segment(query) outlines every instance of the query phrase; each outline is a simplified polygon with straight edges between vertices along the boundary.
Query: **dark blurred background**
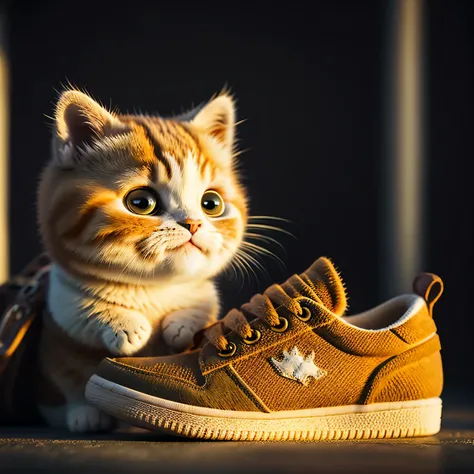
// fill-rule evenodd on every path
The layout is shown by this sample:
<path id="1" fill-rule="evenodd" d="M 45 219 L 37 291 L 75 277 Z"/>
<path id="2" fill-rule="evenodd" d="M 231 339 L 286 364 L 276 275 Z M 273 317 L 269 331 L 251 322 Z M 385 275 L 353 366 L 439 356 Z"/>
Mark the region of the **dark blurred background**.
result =
<path id="1" fill-rule="evenodd" d="M 16 0 L 6 5 L 8 28 L 7 42 L 10 76 L 10 272 L 15 273 L 42 249 L 36 226 L 35 199 L 39 174 L 49 155 L 50 121 L 57 92 L 68 81 L 85 89 L 104 103 L 119 107 L 122 112 L 139 110 L 169 115 L 206 100 L 227 83 L 238 98 L 239 118 L 248 120 L 239 127 L 240 146 L 247 150 L 240 158 L 245 181 L 251 196 L 251 214 L 277 216 L 292 220 L 292 224 L 276 223 L 297 236 L 297 241 L 277 232 L 266 234 L 279 239 L 288 253 L 272 248 L 285 262 L 285 270 L 268 258 L 263 260 L 270 277 L 255 268 L 259 279 L 232 281 L 232 273 L 220 281 L 226 309 L 242 303 L 257 291 L 309 266 L 321 254 L 333 258 L 347 284 L 351 313 L 364 310 L 393 295 L 384 282 L 398 255 L 387 237 L 390 218 L 387 214 L 387 161 L 391 155 L 387 116 L 389 35 L 393 24 L 388 1 L 316 1 L 305 3 L 223 2 L 212 5 L 199 2 L 118 2 L 85 0 L 80 2 Z M 445 280 L 445 293 L 434 310 L 441 337 L 446 371 L 446 391 L 454 400 L 469 398 L 474 354 L 474 326 L 470 300 L 474 287 L 472 266 L 474 244 L 471 160 L 473 156 L 473 1 L 429 0 L 423 10 L 424 182 L 420 260 L 415 269 L 437 273 Z M 392 264 L 385 262 L 387 252 L 392 254 Z"/>

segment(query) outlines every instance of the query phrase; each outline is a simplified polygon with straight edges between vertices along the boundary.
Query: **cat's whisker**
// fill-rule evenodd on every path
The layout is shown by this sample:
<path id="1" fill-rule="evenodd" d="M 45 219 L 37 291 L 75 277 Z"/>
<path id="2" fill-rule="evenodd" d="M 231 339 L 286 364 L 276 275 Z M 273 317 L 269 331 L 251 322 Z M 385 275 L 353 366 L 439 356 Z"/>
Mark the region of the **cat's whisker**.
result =
<path id="1" fill-rule="evenodd" d="M 274 244 L 279 246 L 285 253 L 287 253 L 285 248 L 284 245 L 274 238 L 266 235 L 265 234 L 261 234 L 254 232 L 244 232 L 243 237 L 244 235 L 244 239 L 246 238 L 263 241 L 264 242 L 270 242 Z M 224 236 L 231 236 L 234 234 L 230 231 L 223 231 L 219 232 L 215 231 L 210 231 L 213 233 L 220 234 Z M 248 242 L 247 240 L 243 240 L 243 242 Z"/>
<path id="2" fill-rule="evenodd" d="M 249 265 L 247 261 L 242 254 L 240 250 L 239 249 L 235 255 L 236 262 L 237 260 L 248 279 L 250 285 L 252 280 L 250 272 L 252 272 L 257 281 L 258 281 L 257 275 L 255 273 L 253 269 Z M 245 278 L 244 281 L 245 283 Z"/>
<path id="3" fill-rule="evenodd" d="M 279 262 L 282 266 L 284 268 L 285 268 L 285 264 L 282 259 L 275 254 L 269 250 L 265 249 L 265 248 L 250 242 L 245 242 L 245 241 L 241 243 L 244 247 L 258 255 L 267 255 Z"/>
<path id="4" fill-rule="evenodd" d="M 240 253 L 242 257 L 244 257 L 249 265 L 249 268 L 251 268 L 255 275 L 255 272 L 251 266 L 250 267 L 250 263 L 252 263 L 258 268 L 269 278 L 270 278 L 268 273 L 265 268 L 258 260 L 245 250 L 244 249 L 240 249 Z"/>
<path id="5" fill-rule="evenodd" d="M 239 271 L 240 271 L 243 278 L 243 282 L 245 283 L 245 278 L 246 274 L 248 276 L 247 270 L 245 266 L 242 261 L 241 257 L 239 255 L 239 251 L 237 250 L 238 251 L 234 253 L 233 257 L 232 262 L 234 262 Z"/>
<path id="6" fill-rule="evenodd" d="M 245 276 L 238 259 L 236 255 L 234 255 L 232 260 L 231 260 L 230 264 L 233 269 L 237 279 L 240 277 L 238 276 L 242 277 L 242 285 L 244 284 L 245 280 Z"/>
<path id="7" fill-rule="evenodd" d="M 238 275 L 236 269 L 234 265 L 234 262 L 231 260 L 229 264 L 229 267 L 226 267 L 228 268 L 230 267 L 233 271 L 234 273 L 235 280 L 238 280 Z"/>
<path id="8" fill-rule="evenodd" d="M 237 258 L 237 259 L 241 264 L 249 281 L 250 285 L 252 281 L 252 274 L 255 279 L 255 280 L 258 284 L 258 277 L 255 271 L 244 256 L 239 253 L 237 253 L 235 257 Z"/>
<path id="9" fill-rule="evenodd" d="M 265 271 L 263 265 L 258 261 L 257 257 L 258 257 L 262 256 L 254 250 L 252 249 L 245 249 L 246 256 L 249 258 L 250 262 L 251 263 L 252 263 L 260 269 L 260 270 Z"/>
<path id="10" fill-rule="evenodd" d="M 284 246 L 274 238 L 267 236 L 262 234 L 245 232 L 243 237 L 247 237 L 250 239 L 259 240 L 265 242 L 270 242 L 275 244 L 282 248 L 282 249 L 286 254 L 286 250 Z"/>
<path id="11" fill-rule="evenodd" d="M 235 253 L 235 249 L 230 247 L 225 240 L 222 243 L 222 248 L 227 251 L 232 255 L 232 259 L 230 260 L 229 264 L 233 271 L 235 276 L 236 280 L 238 280 L 240 275 L 242 277 L 242 281 L 241 290 L 245 282 L 245 275 L 246 277 L 245 269 Z M 220 232 L 216 230 L 210 229 L 209 232 L 210 233 L 220 234 L 224 236 L 228 234 L 226 231 Z M 228 271 L 228 267 L 224 269 L 224 273 Z"/>
<path id="12" fill-rule="evenodd" d="M 291 220 L 284 218 L 273 216 L 248 216 L 248 220 L 261 220 L 276 221 L 280 221 L 289 223 L 293 223 Z"/>
<path id="13" fill-rule="evenodd" d="M 245 277 L 244 272 L 238 260 L 238 259 L 233 260 L 235 259 L 231 260 L 230 265 L 234 272 L 236 280 L 240 279 L 239 278 L 239 272 L 242 277 L 242 281 L 240 289 L 241 291 L 245 283 Z"/>
<path id="14" fill-rule="evenodd" d="M 246 254 L 250 253 L 255 256 L 260 257 L 266 255 L 277 261 L 282 268 L 286 267 L 284 261 L 277 255 L 270 250 L 246 240 L 241 241 L 241 252 Z M 272 237 L 257 233 L 245 232 L 244 234 L 244 238 L 248 238 L 276 244 L 286 253 L 286 250 L 282 244 Z M 245 268 L 249 262 L 252 269 L 252 264 L 260 269 L 268 276 L 268 273 L 258 260 L 255 259 L 248 262 L 246 258 L 246 263 Z M 229 232 L 224 231 L 220 232 L 215 232 L 226 236 Z"/>
<path id="15" fill-rule="evenodd" d="M 278 227 L 264 224 L 257 224 L 249 223 L 248 225 L 247 223 L 247 228 L 252 229 L 256 229 L 272 231 L 280 232 L 290 236 L 291 237 L 295 239 L 296 239 L 296 236 L 290 232 L 284 229 L 282 229 Z"/>

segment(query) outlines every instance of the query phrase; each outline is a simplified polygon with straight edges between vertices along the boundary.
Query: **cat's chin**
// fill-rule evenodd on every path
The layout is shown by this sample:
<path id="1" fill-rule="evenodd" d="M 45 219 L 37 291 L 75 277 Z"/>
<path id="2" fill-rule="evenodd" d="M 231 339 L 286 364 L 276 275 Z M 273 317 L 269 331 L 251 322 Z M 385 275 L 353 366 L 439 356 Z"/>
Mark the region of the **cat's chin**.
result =
<path id="1" fill-rule="evenodd" d="M 169 252 L 168 257 L 172 263 L 171 268 L 175 276 L 182 276 L 189 277 L 200 276 L 208 271 L 210 262 L 207 256 L 201 249 L 191 242 L 187 242 L 187 243 Z"/>

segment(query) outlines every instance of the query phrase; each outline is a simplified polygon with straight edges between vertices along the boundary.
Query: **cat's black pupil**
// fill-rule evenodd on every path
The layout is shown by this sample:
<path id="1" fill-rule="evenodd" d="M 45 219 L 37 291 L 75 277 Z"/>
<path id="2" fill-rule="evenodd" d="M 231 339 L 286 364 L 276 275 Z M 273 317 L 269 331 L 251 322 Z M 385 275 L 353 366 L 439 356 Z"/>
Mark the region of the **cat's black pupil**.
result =
<path id="1" fill-rule="evenodd" d="M 218 205 L 218 202 L 214 200 L 205 200 L 203 203 L 204 208 L 211 211 L 215 209 Z"/>
<path id="2" fill-rule="evenodd" d="M 138 208 L 142 210 L 145 210 L 152 206 L 153 206 L 153 202 L 152 198 L 140 197 L 142 198 L 136 198 L 132 200 L 133 205 Z"/>

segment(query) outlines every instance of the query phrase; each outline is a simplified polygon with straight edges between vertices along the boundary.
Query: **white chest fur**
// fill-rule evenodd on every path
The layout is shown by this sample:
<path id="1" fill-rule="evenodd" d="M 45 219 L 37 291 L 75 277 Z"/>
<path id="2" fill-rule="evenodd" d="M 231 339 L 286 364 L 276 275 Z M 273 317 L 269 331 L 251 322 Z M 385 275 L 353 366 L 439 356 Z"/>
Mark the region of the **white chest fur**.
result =
<path id="1" fill-rule="evenodd" d="M 123 331 L 130 340 L 137 334 L 137 341 L 130 346 L 112 351 L 119 354 L 133 353 L 141 343 L 142 339 L 148 338 L 151 332 L 158 329 L 166 316 L 179 315 L 182 321 L 200 319 L 194 324 L 196 332 L 217 317 L 217 296 L 213 283 L 207 280 L 176 284 L 144 285 L 115 284 L 108 282 L 87 284 L 66 274 L 58 265 L 52 265 L 48 298 L 48 307 L 55 322 L 72 337 L 92 347 L 110 347 L 111 339 L 119 331 Z M 170 320 L 176 327 L 177 321 Z M 190 312 L 189 317 L 184 317 Z M 163 321 L 163 327 L 167 327 Z"/>

